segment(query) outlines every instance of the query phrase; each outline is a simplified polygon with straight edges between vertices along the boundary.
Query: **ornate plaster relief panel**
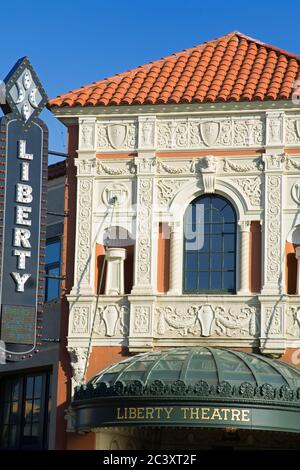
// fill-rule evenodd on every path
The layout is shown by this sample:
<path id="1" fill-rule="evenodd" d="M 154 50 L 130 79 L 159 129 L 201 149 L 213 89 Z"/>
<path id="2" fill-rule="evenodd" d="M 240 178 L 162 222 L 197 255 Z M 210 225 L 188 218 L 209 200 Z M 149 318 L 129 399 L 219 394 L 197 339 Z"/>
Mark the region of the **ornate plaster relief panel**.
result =
<path id="1" fill-rule="evenodd" d="M 133 185 L 134 184 L 132 180 L 124 177 L 115 179 L 107 179 L 95 178 L 95 195 L 93 203 L 94 211 L 96 213 L 100 213 L 105 214 L 113 205 L 115 210 L 115 211 L 120 213 L 132 210 L 132 206 L 134 202 Z"/>
<path id="2" fill-rule="evenodd" d="M 117 297 L 101 296 L 97 302 L 95 296 L 86 299 L 81 298 L 77 299 L 69 296 L 70 308 L 69 335 L 69 345 L 72 347 L 78 345 L 87 347 L 89 338 L 92 334 L 93 340 L 92 345 L 121 345 L 126 344 L 126 339 L 129 333 L 129 317 L 130 307 L 126 297 Z"/>
<path id="3" fill-rule="evenodd" d="M 299 115 L 294 116 L 292 115 L 288 115 L 286 116 L 285 129 L 285 134 L 286 146 L 292 146 L 292 147 L 300 145 L 300 119 Z"/>
<path id="4" fill-rule="evenodd" d="M 130 324 L 129 347 L 130 351 L 144 351 L 154 347 L 196 345 L 202 344 L 235 347 L 239 345 L 244 347 L 259 346 L 260 342 L 260 306 L 256 297 L 250 296 L 182 296 L 163 296 L 142 299 L 130 296 Z"/>
<path id="5" fill-rule="evenodd" d="M 291 303 L 287 306 L 286 313 L 286 322 L 285 320 L 286 334 L 287 338 L 294 340 L 298 340 L 298 345 L 300 345 L 300 304 L 294 302 L 290 298 Z"/>
<path id="6" fill-rule="evenodd" d="M 137 120 L 120 121 L 114 120 L 97 123 L 96 134 L 96 150 L 103 151 L 149 149 L 165 150 L 176 149 L 200 149 L 226 147 L 246 148 L 263 146 L 265 142 L 265 125 L 264 116 L 256 116 L 238 117 L 228 116 L 224 117 L 199 117 L 159 119 L 155 121 L 155 117 L 141 118 Z M 86 141 L 86 125 L 82 124 L 81 141 Z"/>
<path id="7" fill-rule="evenodd" d="M 234 299 L 213 297 L 206 300 L 200 296 L 192 300 L 188 299 L 179 301 L 179 299 L 174 302 L 160 299 L 156 304 L 154 324 L 154 333 L 156 342 L 163 341 L 167 338 L 183 338 L 195 339 L 199 338 L 221 338 L 246 340 L 250 341 L 259 336 L 259 308 L 255 298 Z"/>
<path id="8" fill-rule="evenodd" d="M 294 113 L 273 110 L 258 113 L 239 115 L 235 112 L 221 115 L 216 113 L 179 117 L 175 115 L 167 118 L 153 115 L 119 119 L 118 118 L 108 119 L 88 116 L 79 118 L 80 132 L 79 149 L 85 153 L 92 150 L 109 151 L 151 150 L 155 149 L 160 150 L 222 148 L 259 148 L 265 146 L 280 146 L 295 147 L 300 146 L 300 116 Z"/>

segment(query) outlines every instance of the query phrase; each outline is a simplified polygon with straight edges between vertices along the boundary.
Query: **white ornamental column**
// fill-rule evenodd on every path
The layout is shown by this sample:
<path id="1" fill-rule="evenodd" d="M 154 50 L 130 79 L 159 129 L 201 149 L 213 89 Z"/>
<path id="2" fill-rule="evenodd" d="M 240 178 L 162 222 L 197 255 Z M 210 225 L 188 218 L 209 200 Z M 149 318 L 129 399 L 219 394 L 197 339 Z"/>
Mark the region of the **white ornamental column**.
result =
<path id="1" fill-rule="evenodd" d="M 96 159 L 96 145 L 95 140 L 96 132 L 95 128 L 96 124 L 96 118 L 81 118 L 79 124 L 79 141 L 78 158 L 74 161 L 77 168 L 77 203 L 76 226 L 76 245 L 74 275 L 74 284 L 71 295 L 92 295 L 94 292 L 94 258 L 93 254 L 94 250 L 93 237 L 93 212 L 92 208 L 93 204 L 94 170 Z"/>
<path id="2" fill-rule="evenodd" d="M 135 249 L 134 272 L 134 286 L 129 297 L 130 311 L 129 351 L 136 352 L 151 350 L 153 346 L 153 337 L 155 302 L 156 299 L 155 294 L 157 290 L 157 222 L 155 218 L 156 197 L 155 178 L 156 168 L 155 145 L 156 137 L 155 120 L 155 116 L 138 117 L 138 156 L 135 160 L 137 179 Z"/>
<path id="3" fill-rule="evenodd" d="M 263 285 L 262 294 L 275 295 L 281 294 L 283 289 L 284 269 L 282 261 L 283 240 L 282 239 L 282 228 L 283 174 L 283 170 L 284 154 L 264 154 L 263 159 L 265 164 L 264 193 L 265 194 L 264 205 L 263 236 Z"/>
<path id="4" fill-rule="evenodd" d="M 261 294 L 259 298 L 261 306 L 260 333 L 260 349 L 262 353 L 279 355 L 285 351 L 286 345 L 285 335 L 286 301 L 284 294 L 285 290 L 285 278 L 284 251 L 285 241 L 283 221 L 284 181 L 284 173 L 285 156 L 284 152 L 285 144 L 285 113 L 266 112 L 266 140 L 265 153 L 262 158 L 264 162 L 264 179 L 263 236 L 263 282 Z"/>
<path id="5" fill-rule="evenodd" d="M 249 295 L 249 254 L 250 232 L 250 225 L 251 225 L 250 221 L 239 221 L 240 233 L 240 288 L 238 293 L 242 295 Z"/>
<path id="6" fill-rule="evenodd" d="M 108 248 L 105 253 L 105 257 L 107 265 L 106 274 L 105 295 L 124 295 L 124 261 L 126 258 L 126 249 L 122 248 Z"/>
<path id="7" fill-rule="evenodd" d="M 135 160 L 137 180 L 136 219 L 136 235 L 134 271 L 134 286 L 131 294 L 146 295 L 155 293 L 157 285 L 157 272 L 156 268 L 157 264 L 157 224 L 154 217 L 156 203 L 155 188 L 156 159 L 155 155 L 156 139 L 156 120 L 155 116 L 139 116 L 138 121 L 138 156 Z"/>
<path id="8" fill-rule="evenodd" d="M 300 246 L 296 248 L 295 252 L 295 256 L 297 260 L 297 277 L 296 290 L 296 294 L 299 295 L 300 295 Z"/>
<path id="9" fill-rule="evenodd" d="M 169 288 L 168 295 L 179 295 L 182 293 L 183 273 L 183 242 L 181 226 L 180 222 L 173 222 L 169 224 L 170 232 L 170 255 Z"/>

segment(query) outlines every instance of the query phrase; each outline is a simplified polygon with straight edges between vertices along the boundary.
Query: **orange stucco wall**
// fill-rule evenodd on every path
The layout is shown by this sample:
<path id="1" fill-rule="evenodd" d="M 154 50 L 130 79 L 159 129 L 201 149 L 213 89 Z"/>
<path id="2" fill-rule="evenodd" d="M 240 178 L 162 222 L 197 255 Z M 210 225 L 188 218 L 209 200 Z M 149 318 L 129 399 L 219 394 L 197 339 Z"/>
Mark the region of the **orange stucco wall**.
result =
<path id="1" fill-rule="evenodd" d="M 289 348 L 291 349 L 287 349 L 284 354 L 281 358 L 282 361 L 300 369 L 300 348 L 296 349 Z"/>
<path id="2" fill-rule="evenodd" d="M 166 231 L 167 229 L 167 224 L 159 223 L 158 250 L 158 255 L 157 264 L 158 262 L 157 271 L 157 288 L 158 292 L 164 293 L 169 290 L 169 281 L 170 259 L 170 240 Z"/>
<path id="3" fill-rule="evenodd" d="M 106 271 L 105 267 L 104 269 L 103 275 L 102 272 L 105 255 L 105 249 L 104 245 L 100 244 L 96 244 L 95 265 L 95 292 L 98 293 L 98 288 L 100 295 L 104 294 L 105 290 Z M 124 247 L 126 250 L 126 258 L 124 264 L 124 284 L 125 294 L 130 294 L 133 284 L 133 278 L 134 256 L 134 245 L 131 245 Z M 100 279 L 102 275 L 101 285 L 100 287 Z"/>
<path id="4" fill-rule="evenodd" d="M 119 362 L 128 356 L 128 350 L 126 347 L 118 346 L 100 346 L 96 347 L 93 347 L 91 353 L 89 360 L 89 364 L 87 370 L 87 380 L 91 379 L 94 376 L 100 371 L 112 364 Z"/>
<path id="5" fill-rule="evenodd" d="M 261 258 L 262 254 L 261 241 L 261 226 L 259 221 L 252 221 L 250 228 L 250 236 L 249 259 L 249 268 L 250 292 L 255 293 L 259 293 L 261 290 Z"/>
<path id="6" fill-rule="evenodd" d="M 101 274 L 102 272 L 104 261 L 105 253 L 105 249 L 103 245 L 101 244 L 96 244 L 95 269 L 95 293 L 102 294 L 104 294 L 105 284 L 105 269 L 103 274 Z M 102 275 L 102 280 L 100 279 L 101 277 Z M 101 287 L 100 284 L 100 280 L 101 282 Z"/>

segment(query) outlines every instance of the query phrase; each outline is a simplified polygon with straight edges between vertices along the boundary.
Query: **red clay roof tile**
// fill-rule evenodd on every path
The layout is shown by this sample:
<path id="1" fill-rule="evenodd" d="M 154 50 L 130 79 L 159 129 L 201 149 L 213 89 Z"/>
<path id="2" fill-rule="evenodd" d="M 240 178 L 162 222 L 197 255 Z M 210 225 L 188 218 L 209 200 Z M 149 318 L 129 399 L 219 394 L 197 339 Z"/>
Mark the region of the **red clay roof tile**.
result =
<path id="1" fill-rule="evenodd" d="M 290 98 L 294 90 L 293 85 L 294 81 L 300 77 L 300 57 L 246 36 L 238 32 L 234 32 L 224 36 L 172 55 L 157 61 L 91 84 L 49 100 L 48 107 L 102 106 L 117 105 L 186 103 L 199 102 L 273 100 Z"/>

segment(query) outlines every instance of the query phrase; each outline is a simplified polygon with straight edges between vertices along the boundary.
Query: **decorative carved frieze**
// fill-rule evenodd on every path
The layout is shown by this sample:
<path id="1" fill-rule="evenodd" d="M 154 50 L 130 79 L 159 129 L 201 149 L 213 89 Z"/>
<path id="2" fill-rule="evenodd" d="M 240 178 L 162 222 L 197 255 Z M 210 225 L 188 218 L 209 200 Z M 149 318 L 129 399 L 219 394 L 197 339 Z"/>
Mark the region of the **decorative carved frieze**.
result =
<path id="1" fill-rule="evenodd" d="M 135 157 L 134 163 L 136 167 L 136 171 L 137 175 L 154 175 L 156 172 L 156 167 L 157 165 L 156 158 L 152 156 L 140 156 L 136 158 Z"/>
<path id="2" fill-rule="evenodd" d="M 70 356 L 71 362 L 72 373 L 72 377 L 74 381 L 77 385 L 83 384 L 85 380 L 84 375 L 85 369 L 87 364 L 88 347 L 68 347 L 68 351 Z"/>
<path id="3" fill-rule="evenodd" d="M 80 149 L 85 150 L 93 149 L 94 147 L 94 131 L 95 125 L 94 120 L 84 120 L 80 122 Z"/>
<path id="4" fill-rule="evenodd" d="M 139 127 L 139 131 L 138 146 L 140 150 L 154 149 L 156 144 L 156 132 L 155 123 L 156 119 L 155 116 L 149 116 L 145 117 L 141 115 L 138 119 Z"/>
<path id="5" fill-rule="evenodd" d="M 97 336 L 108 337 L 127 337 L 129 330 L 129 309 L 127 305 L 109 304 L 111 305 L 102 306 L 98 307 L 95 318 L 93 333 Z"/>
<path id="6" fill-rule="evenodd" d="M 204 305 L 193 305 L 189 307 L 173 306 L 157 307 L 156 311 L 155 332 L 160 337 L 164 336 L 169 337 L 220 336 L 229 337 L 254 337 L 258 336 L 258 328 L 257 309 L 253 306 L 242 306 L 228 307 L 220 305 L 202 304 Z"/>
<path id="7" fill-rule="evenodd" d="M 158 204 L 162 206 L 167 206 L 171 201 L 178 191 L 188 180 L 180 179 L 174 179 L 167 178 L 163 179 L 159 179 L 157 182 L 157 196 Z"/>
<path id="8" fill-rule="evenodd" d="M 259 177 L 242 177 L 238 178 L 232 178 L 231 182 L 235 183 L 233 184 L 239 186 L 246 197 L 250 202 L 251 206 L 260 206 L 261 200 L 261 178 Z"/>
<path id="9" fill-rule="evenodd" d="M 142 333 L 146 334 L 150 332 L 150 321 L 151 307 L 149 306 L 135 306 L 134 308 L 133 319 L 134 324 L 133 327 L 133 333 L 144 334 Z"/>
<path id="10" fill-rule="evenodd" d="M 226 158 L 222 161 L 224 161 L 223 171 L 226 172 L 235 172 L 244 173 L 262 171 L 263 169 L 263 163 L 261 159 L 262 158 L 258 158 L 253 161 L 249 163 L 243 164 L 239 163 L 237 164 L 233 162 L 233 161 Z"/>
<path id="11" fill-rule="evenodd" d="M 280 112 L 272 112 L 266 112 L 266 145 L 272 147 L 284 146 L 284 113 Z"/>
<path id="12" fill-rule="evenodd" d="M 137 148 L 137 128 L 136 123 L 128 122 L 127 123 L 123 122 L 124 123 L 114 123 L 106 124 L 98 123 L 97 128 L 97 148 L 101 150 L 129 150 Z"/>
<path id="13" fill-rule="evenodd" d="M 281 265 L 281 175 L 268 175 L 265 182 L 266 186 L 265 190 L 266 194 L 265 221 L 265 231 L 266 241 L 265 245 L 266 249 L 265 263 L 266 283 L 271 284 L 278 287 Z"/>
<path id="14" fill-rule="evenodd" d="M 271 307 L 266 307 L 265 310 L 265 330 L 264 332 L 266 337 L 281 335 L 281 336 L 284 334 L 283 329 L 283 306 L 273 306 Z"/>
<path id="15" fill-rule="evenodd" d="M 283 154 L 267 154 L 263 156 L 263 158 L 265 165 L 265 171 L 276 171 L 283 170 L 283 164 L 286 160 L 286 156 Z"/>
<path id="16" fill-rule="evenodd" d="M 90 307 L 88 306 L 75 306 L 72 310 L 72 319 L 71 332 L 77 335 L 78 334 L 87 334 L 89 330 L 90 312 Z"/>
<path id="17" fill-rule="evenodd" d="M 259 118 L 247 119 L 243 120 L 239 119 L 219 119 L 209 120 L 205 119 L 163 120 L 157 121 L 157 145 L 159 149 L 193 148 L 224 147 L 238 147 L 261 146 L 264 142 L 264 124 L 263 120 Z"/>
<path id="18" fill-rule="evenodd" d="M 289 145 L 299 145 L 300 143 L 300 119 L 298 118 L 286 118 L 285 132 L 286 138 L 286 144 Z"/>
<path id="19" fill-rule="evenodd" d="M 292 337 L 300 339 L 300 307 L 298 306 L 292 306 L 287 309 L 287 314 L 286 331 L 287 335 Z"/>
<path id="20" fill-rule="evenodd" d="M 102 175 L 100 176 L 106 175 L 115 176 L 130 175 L 134 175 L 136 172 L 136 167 L 133 160 L 130 161 L 125 163 L 125 168 L 123 165 L 121 168 L 119 163 L 118 166 L 110 166 L 103 162 L 98 160 L 96 163 L 96 171 L 97 175 Z"/>
<path id="21" fill-rule="evenodd" d="M 76 162 L 77 169 L 77 174 L 80 176 L 87 175 L 91 175 L 93 174 L 93 170 L 95 165 L 95 161 L 91 159 L 78 159 Z"/>
<path id="22" fill-rule="evenodd" d="M 90 285 L 90 273 L 91 251 L 91 235 L 92 213 L 92 193 L 93 183 L 92 179 L 82 178 L 79 182 L 78 216 L 77 231 L 76 261 L 77 265 L 75 285 L 78 290 Z"/>
<path id="23" fill-rule="evenodd" d="M 158 158 L 157 159 L 157 173 L 160 174 L 165 173 L 175 175 L 188 174 L 192 174 L 196 173 L 196 159 L 190 160 L 182 166 L 181 167 L 167 164 L 166 162 Z"/>
<path id="24" fill-rule="evenodd" d="M 300 162 L 296 161 L 287 155 L 286 154 L 285 163 L 286 161 L 285 169 L 289 171 L 290 170 L 300 170 Z"/>
<path id="25" fill-rule="evenodd" d="M 144 286 L 151 286 L 151 255 L 152 223 L 153 188 L 154 183 L 152 177 L 138 177 L 138 203 L 136 249 L 136 274 L 135 285 Z"/>
<path id="26" fill-rule="evenodd" d="M 136 149 L 149 150 L 156 148 L 161 150 L 180 149 L 187 149 L 225 147 L 259 147 L 265 144 L 265 125 L 263 117 L 243 118 L 209 118 L 155 119 L 155 116 L 140 116 L 137 122 L 130 121 L 114 122 L 98 122 L 97 129 L 96 145 L 99 150 L 132 150 Z M 277 122 L 274 118 L 270 123 L 269 132 L 273 139 L 277 139 L 276 134 Z M 85 141 L 90 138 L 86 129 Z"/>

